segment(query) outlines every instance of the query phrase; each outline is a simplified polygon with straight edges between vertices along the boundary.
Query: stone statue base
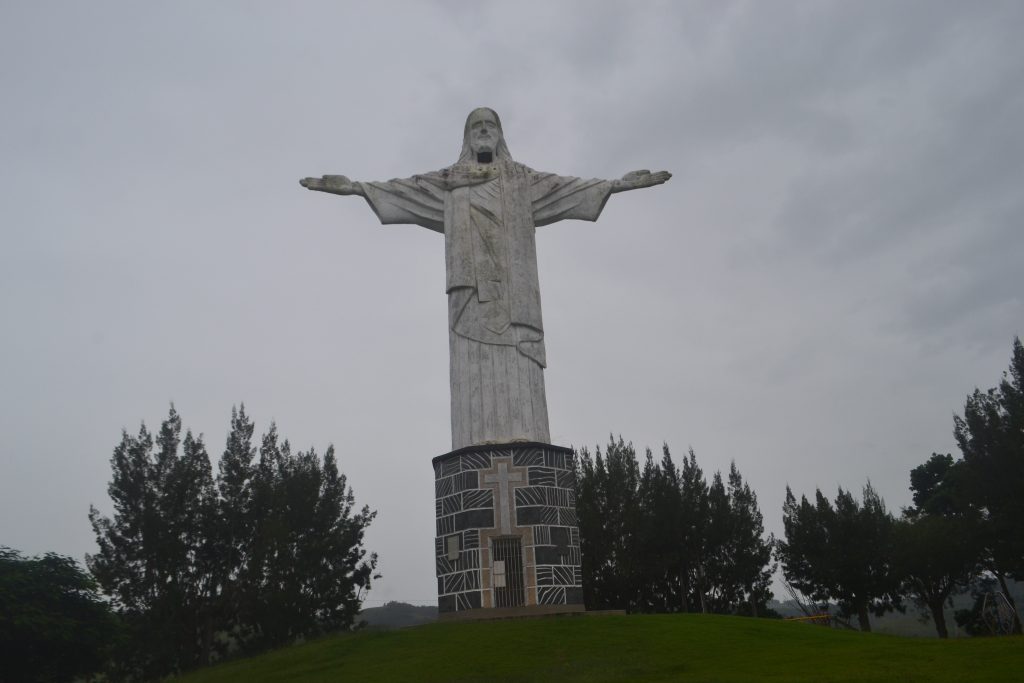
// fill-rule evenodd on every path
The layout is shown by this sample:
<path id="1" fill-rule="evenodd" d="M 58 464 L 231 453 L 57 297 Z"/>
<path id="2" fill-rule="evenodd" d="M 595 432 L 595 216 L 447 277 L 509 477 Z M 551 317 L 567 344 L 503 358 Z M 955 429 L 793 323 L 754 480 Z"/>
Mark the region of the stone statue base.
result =
<path id="1" fill-rule="evenodd" d="M 532 611 L 542 613 L 583 611 L 581 560 L 575 502 L 574 456 L 571 449 L 543 443 L 512 443 L 465 447 L 434 458 L 436 531 L 435 548 L 439 614 L 448 619 L 470 610 L 481 615 L 488 610 L 523 615 Z"/>

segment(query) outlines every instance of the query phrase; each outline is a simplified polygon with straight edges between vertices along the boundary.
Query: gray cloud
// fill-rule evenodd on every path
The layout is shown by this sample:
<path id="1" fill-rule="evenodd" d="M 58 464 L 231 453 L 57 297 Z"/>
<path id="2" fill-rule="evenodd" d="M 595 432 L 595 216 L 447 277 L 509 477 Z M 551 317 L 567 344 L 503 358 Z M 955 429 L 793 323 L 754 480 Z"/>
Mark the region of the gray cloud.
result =
<path id="1" fill-rule="evenodd" d="M 381 554 L 384 575 L 373 600 L 433 598 L 430 458 L 449 447 L 443 244 L 437 234 L 406 226 L 379 227 L 363 202 L 309 194 L 296 184 L 301 176 L 333 172 L 359 179 L 390 178 L 438 168 L 455 160 L 465 113 L 482 103 L 500 111 L 514 156 L 537 169 L 613 178 L 635 168 L 669 168 L 676 176 L 663 188 L 613 197 L 598 224 L 562 223 L 539 231 L 540 266 L 550 367 L 547 374 L 553 438 L 561 444 L 591 445 L 613 430 L 646 446 L 694 447 L 706 472 L 736 463 L 758 492 L 770 528 L 778 533 L 784 486 L 858 489 L 869 476 L 893 508 L 907 502 L 907 471 L 936 450 L 953 450 L 951 416 L 972 388 L 997 382 L 1024 316 L 1018 270 L 1024 256 L 1021 208 L 1022 51 L 1015 30 L 1023 18 L 1020 3 L 518 3 L 403 3 L 366 5 L 307 2 L 142 7 L 126 3 L 11 6 L 0 23 L 0 155 L 0 314 L 0 541 L 30 552 L 88 553 L 93 546 L 85 515 L 89 502 L 105 507 L 110 453 L 121 428 L 160 420 L 171 399 L 215 454 L 222 448 L 231 404 L 244 400 L 261 430 L 273 419 L 297 447 L 335 445 L 358 498 L 381 511 L 367 542 Z"/>

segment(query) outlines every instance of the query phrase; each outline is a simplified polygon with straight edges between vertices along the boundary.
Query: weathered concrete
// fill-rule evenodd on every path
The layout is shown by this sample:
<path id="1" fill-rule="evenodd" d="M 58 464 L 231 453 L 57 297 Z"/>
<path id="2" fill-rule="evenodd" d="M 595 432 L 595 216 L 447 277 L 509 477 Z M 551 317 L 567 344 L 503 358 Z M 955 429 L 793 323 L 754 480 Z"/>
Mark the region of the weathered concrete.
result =
<path id="1" fill-rule="evenodd" d="M 567 219 L 596 221 L 611 193 L 659 185 L 672 177 L 666 172 L 634 171 L 617 180 L 584 179 L 539 172 L 511 159 L 499 118 L 493 110 L 482 108 L 472 111 L 465 124 L 462 150 L 458 162 L 441 170 L 382 182 L 354 182 L 341 174 L 302 179 L 301 184 L 308 189 L 337 194 L 364 196 L 383 224 L 415 224 L 445 234 L 449 320 L 452 449 L 489 443 L 550 442 L 550 434 L 543 372 L 546 362 L 534 228 Z"/>

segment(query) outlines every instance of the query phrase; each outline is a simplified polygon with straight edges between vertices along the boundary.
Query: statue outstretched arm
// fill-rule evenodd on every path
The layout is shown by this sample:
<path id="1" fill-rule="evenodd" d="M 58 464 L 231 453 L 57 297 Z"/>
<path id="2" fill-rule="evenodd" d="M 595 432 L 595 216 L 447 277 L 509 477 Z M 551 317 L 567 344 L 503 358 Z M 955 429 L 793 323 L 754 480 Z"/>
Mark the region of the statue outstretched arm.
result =
<path id="1" fill-rule="evenodd" d="M 353 195 L 366 197 L 366 194 L 362 186 L 359 182 L 354 182 L 345 176 L 341 175 L 325 175 L 319 178 L 308 177 L 300 180 L 300 185 L 310 190 L 318 191 L 342 195 Z"/>
<path id="2" fill-rule="evenodd" d="M 611 193 L 614 193 L 650 187 L 667 182 L 671 177 L 671 173 L 665 171 L 653 172 L 645 169 L 630 172 L 624 175 L 621 179 L 612 181 Z"/>
<path id="3" fill-rule="evenodd" d="M 431 174 L 404 179 L 394 179 L 387 181 L 354 182 L 342 175 L 326 175 L 319 178 L 304 178 L 299 182 L 306 189 L 342 195 L 354 195 L 364 197 L 382 224 L 416 224 L 438 232 L 444 233 L 444 218 L 445 190 L 432 183 L 426 181 Z"/>

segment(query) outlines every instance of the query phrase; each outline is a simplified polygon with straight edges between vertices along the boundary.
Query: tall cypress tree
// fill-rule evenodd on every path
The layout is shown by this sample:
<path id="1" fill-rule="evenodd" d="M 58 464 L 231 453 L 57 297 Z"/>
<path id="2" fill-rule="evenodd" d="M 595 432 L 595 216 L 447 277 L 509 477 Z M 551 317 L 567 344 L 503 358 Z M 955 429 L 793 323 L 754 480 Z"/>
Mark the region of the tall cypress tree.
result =
<path id="1" fill-rule="evenodd" d="M 706 611 L 705 573 L 707 529 L 709 525 L 709 492 L 707 483 L 702 470 L 698 465 L 694 451 L 690 448 L 681 468 L 680 483 L 682 515 L 682 565 L 681 570 L 683 611 Z"/>
<path id="2" fill-rule="evenodd" d="M 731 515 L 730 554 L 730 579 L 736 587 L 736 608 L 745 602 L 751 616 L 758 616 L 764 612 L 772 595 L 770 586 L 775 567 L 772 560 L 773 536 L 764 537 L 763 517 L 758 506 L 756 494 L 743 480 L 734 461 L 728 476 L 728 491 Z"/>
<path id="3" fill-rule="evenodd" d="M 219 465 L 216 483 L 218 494 L 215 574 L 221 598 L 217 606 L 217 620 L 226 630 L 237 634 L 245 627 L 240 618 L 244 608 L 244 589 L 243 578 L 251 561 L 252 549 L 258 512 L 253 503 L 254 469 L 255 447 L 251 444 L 255 426 L 248 417 L 243 403 L 238 409 L 232 406 L 230 429 Z"/>

